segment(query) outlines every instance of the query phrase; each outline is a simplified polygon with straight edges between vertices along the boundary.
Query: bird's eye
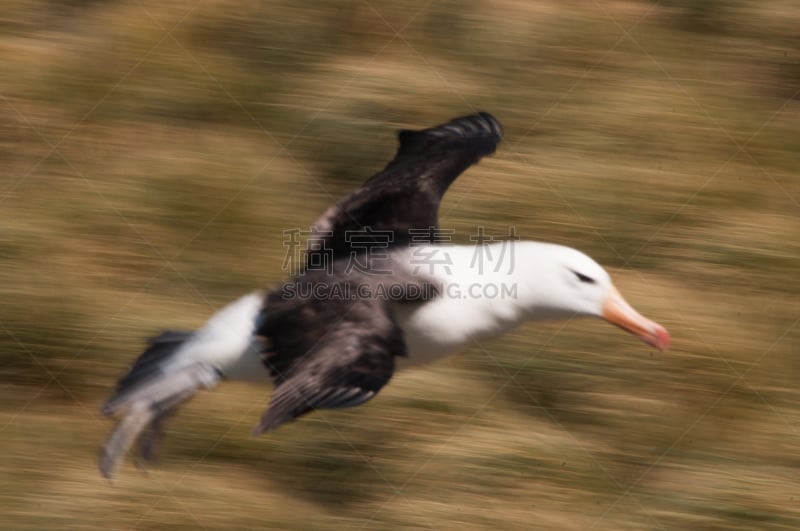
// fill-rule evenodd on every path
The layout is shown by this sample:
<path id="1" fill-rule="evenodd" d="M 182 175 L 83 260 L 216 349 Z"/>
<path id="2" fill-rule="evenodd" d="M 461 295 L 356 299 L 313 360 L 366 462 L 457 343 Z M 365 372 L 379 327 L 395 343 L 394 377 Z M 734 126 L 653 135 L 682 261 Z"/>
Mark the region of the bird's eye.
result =
<path id="1" fill-rule="evenodd" d="M 573 271 L 573 272 L 581 283 L 595 284 L 595 280 L 592 278 L 576 271 Z"/>

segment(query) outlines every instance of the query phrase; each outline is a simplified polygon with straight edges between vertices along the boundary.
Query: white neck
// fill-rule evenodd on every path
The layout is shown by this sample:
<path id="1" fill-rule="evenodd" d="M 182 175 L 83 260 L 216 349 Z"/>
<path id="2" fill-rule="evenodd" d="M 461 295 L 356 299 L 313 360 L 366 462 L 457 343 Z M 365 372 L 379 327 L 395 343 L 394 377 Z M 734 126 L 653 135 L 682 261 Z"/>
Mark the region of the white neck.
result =
<path id="1" fill-rule="evenodd" d="M 557 256 L 579 252 L 559 245 L 534 242 L 499 242 L 490 245 L 474 246 L 426 246 L 410 248 L 407 255 L 408 266 L 414 274 L 432 276 L 442 284 L 442 294 L 433 301 L 417 306 L 398 306 L 398 319 L 404 331 L 409 353 L 409 361 L 399 360 L 401 365 L 422 363 L 457 352 L 479 340 L 500 335 L 524 321 L 555 318 L 582 312 L 565 307 L 558 288 L 564 281 Z"/>

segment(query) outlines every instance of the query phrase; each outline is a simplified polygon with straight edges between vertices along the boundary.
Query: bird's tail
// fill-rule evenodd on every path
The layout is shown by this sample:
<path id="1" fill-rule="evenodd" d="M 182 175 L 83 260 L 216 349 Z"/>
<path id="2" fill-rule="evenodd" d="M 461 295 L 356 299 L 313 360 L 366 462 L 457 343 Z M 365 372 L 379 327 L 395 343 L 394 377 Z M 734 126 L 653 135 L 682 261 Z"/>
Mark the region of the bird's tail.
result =
<path id="1" fill-rule="evenodd" d="M 128 372 L 118 381 L 115 391 L 102 407 L 103 413 L 108 416 L 122 416 L 104 445 L 100 462 L 101 473 L 107 478 L 111 478 L 118 464 L 136 440 L 139 439 L 139 455 L 146 461 L 152 460 L 156 443 L 161 431 L 162 422 L 178 405 L 192 397 L 198 389 L 214 387 L 221 378 L 221 374 L 210 365 L 192 360 L 193 333 L 170 331 L 150 340 L 150 345 L 136 360 Z"/>
<path id="2" fill-rule="evenodd" d="M 102 412 L 108 416 L 119 414 L 135 402 L 137 397 L 159 380 L 163 379 L 165 368 L 174 357 L 176 353 L 192 336 L 193 332 L 177 331 L 167 331 L 150 339 L 148 347 L 134 362 L 126 374 L 119 379 L 112 395 L 102 406 Z"/>
<path id="3" fill-rule="evenodd" d="M 152 460 L 155 446 L 165 419 L 182 403 L 188 400 L 199 390 L 214 387 L 222 378 L 268 380 L 269 375 L 261 360 L 258 339 L 253 335 L 263 304 L 263 293 L 252 293 L 241 298 L 214 314 L 201 329 L 195 332 L 168 331 L 150 340 L 149 346 L 135 361 L 128 372 L 119 380 L 112 395 L 102 407 L 104 415 L 122 417 L 105 443 L 100 460 L 100 470 L 105 477 L 110 478 L 121 460 L 137 439 L 139 443 L 139 456 L 146 461 Z"/>

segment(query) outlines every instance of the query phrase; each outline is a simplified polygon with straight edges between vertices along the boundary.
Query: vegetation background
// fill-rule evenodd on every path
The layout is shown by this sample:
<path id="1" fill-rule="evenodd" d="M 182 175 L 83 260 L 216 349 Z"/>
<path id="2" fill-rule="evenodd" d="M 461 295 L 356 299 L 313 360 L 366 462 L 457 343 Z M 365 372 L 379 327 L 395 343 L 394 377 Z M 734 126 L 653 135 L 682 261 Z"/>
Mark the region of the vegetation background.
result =
<path id="1" fill-rule="evenodd" d="M 232 0 L 4 0 L 0 18 L 0 434 L 0 528 L 9 529 L 682 529 L 800 529 L 799 445 L 800 239 L 800 6 L 791 0 L 465 1 L 409 0 L 277 1 Z M 171 421 L 159 465 L 143 474 L 127 462 L 112 486 L 96 470 L 98 448 L 112 424 L 98 407 L 147 337 L 166 327 L 196 328 L 214 310 L 250 290 L 283 280 L 284 229 L 304 228 L 328 205 L 382 166 L 394 154 L 396 129 L 426 127 L 475 110 L 491 111 L 507 130 L 499 152 L 457 180 L 442 207 L 443 224 L 464 240 L 480 225 L 499 235 L 513 225 L 521 236 L 577 246 L 608 266 L 630 303 L 671 330 L 675 347 L 662 355 L 604 323 L 583 321 L 526 327 L 441 363 L 400 374 L 370 404 L 353 410 L 311 415 L 264 438 L 248 436 L 270 391 L 232 383 L 198 397 Z"/>

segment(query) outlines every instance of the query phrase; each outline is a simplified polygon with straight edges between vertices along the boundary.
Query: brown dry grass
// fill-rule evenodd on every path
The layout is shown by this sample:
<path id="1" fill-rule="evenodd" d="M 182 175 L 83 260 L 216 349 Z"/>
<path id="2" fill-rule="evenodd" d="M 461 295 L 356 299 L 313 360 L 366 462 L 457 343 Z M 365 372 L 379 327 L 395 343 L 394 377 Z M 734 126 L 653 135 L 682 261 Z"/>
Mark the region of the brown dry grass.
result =
<path id="1" fill-rule="evenodd" d="M 295 529 L 798 529 L 798 391 L 800 212 L 800 98 L 800 21 L 792 2 L 474 2 L 396 2 L 290 3 L 13 0 L 0 13 L 0 159 L 3 163 L 0 244 L 0 434 L 0 527 L 11 529 L 248 529 L 256 527 Z M 511 224 L 526 238 L 551 240 L 581 248 L 607 265 L 631 303 L 672 330 L 674 349 L 657 355 L 600 322 L 528 326 L 432 367 L 401 374 L 371 403 L 354 411 L 318 413 L 259 440 L 248 436 L 268 391 L 230 383 L 195 400 L 172 422 L 160 465 L 145 475 L 126 465 L 113 487 L 101 479 L 94 464 L 98 446 L 110 426 L 96 407 L 147 336 L 164 327 L 194 327 L 229 299 L 282 279 L 282 229 L 306 226 L 318 212 L 385 162 L 394 148 L 394 128 L 426 126 L 478 108 L 496 113 L 507 129 L 499 154 L 459 178 L 443 204 L 443 223 L 464 238 L 479 224 L 501 233 Z"/>

